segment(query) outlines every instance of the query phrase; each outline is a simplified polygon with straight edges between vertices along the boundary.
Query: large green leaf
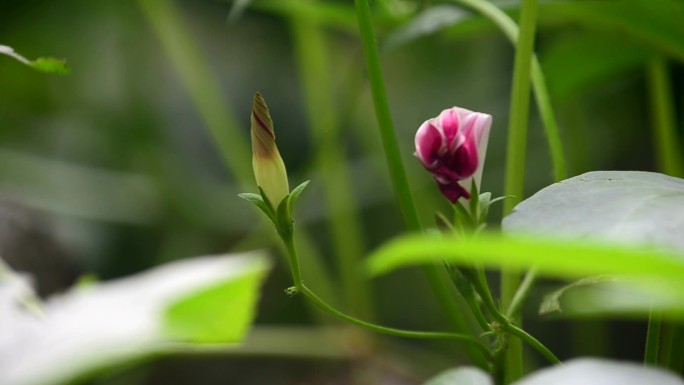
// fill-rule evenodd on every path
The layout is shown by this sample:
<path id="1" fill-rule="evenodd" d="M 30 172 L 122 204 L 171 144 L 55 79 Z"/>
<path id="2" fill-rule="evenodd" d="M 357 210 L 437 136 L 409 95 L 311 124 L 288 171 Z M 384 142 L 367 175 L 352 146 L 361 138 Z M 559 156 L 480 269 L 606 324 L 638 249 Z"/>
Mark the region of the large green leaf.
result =
<path id="1" fill-rule="evenodd" d="M 620 362 L 597 359 L 578 359 L 569 361 L 563 364 L 535 372 L 519 381 L 513 385 L 635 385 L 655 384 L 662 385 L 683 385 L 684 381 L 673 374 L 660 369 L 645 367 L 641 364 Z"/>
<path id="2" fill-rule="evenodd" d="M 129 278 L 77 288 L 41 304 L 42 312 L 31 311 L 30 290 L 23 280 L 14 275 L 0 275 L 0 359 L 0 383 L 15 385 L 36 385 L 61 383 L 103 367 L 118 365 L 151 355 L 177 349 L 177 343 L 194 344 L 200 343 L 235 344 L 241 341 L 253 319 L 259 285 L 269 265 L 263 256 L 255 254 L 229 257 L 204 257 L 175 262 Z"/>
<path id="3" fill-rule="evenodd" d="M 540 273 L 561 278 L 580 278 L 591 275 L 604 274 L 614 274 L 632 278 L 637 281 L 650 281 L 654 279 L 671 286 L 684 289 L 684 257 L 681 253 L 651 248 L 592 242 L 576 242 L 558 238 L 489 232 L 470 237 L 445 236 L 440 234 L 412 235 L 399 238 L 384 245 L 369 258 L 367 265 L 369 272 L 374 275 L 386 273 L 400 267 L 437 262 L 443 260 L 454 263 L 479 264 L 496 268 L 502 267 L 514 270 L 523 271 L 535 265 Z"/>
<path id="4" fill-rule="evenodd" d="M 552 185 L 540 191 L 515 207 L 514 211 L 502 221 L 505 231 L 513 231 L 566 237 L 571 239 L 592 238 L 632 244 L 636 243 L 652 245 L 684 251 L 684 180 L 655 173 L 631 171 L 601 171 L 587 173 Z"/>
<path id="5" fill-rule="evenodd" d="M 389 243 L 372 255 L 366 264 L 371 274 L 382 274 L 404 266 L 441 262 L 482 265 L 495 269 L 504 268 L 521 272 L 533 267 L 542 275 L 571 279 L 601 274 L 613 275 L 622 277 L 626 285 L 604 288 L 566 306 L 573 313 L 615 313 L 644 314 L 652 308 L 660 310 L 669 317 L 684 318 L 684 256 L 679 252 L 666 251 L 659 249 L 592 242 L 569 241 L 565 239 L 517 234 L 483 233 L 473 237 L 458 237 L 435 234 L 406 236 Z"/>

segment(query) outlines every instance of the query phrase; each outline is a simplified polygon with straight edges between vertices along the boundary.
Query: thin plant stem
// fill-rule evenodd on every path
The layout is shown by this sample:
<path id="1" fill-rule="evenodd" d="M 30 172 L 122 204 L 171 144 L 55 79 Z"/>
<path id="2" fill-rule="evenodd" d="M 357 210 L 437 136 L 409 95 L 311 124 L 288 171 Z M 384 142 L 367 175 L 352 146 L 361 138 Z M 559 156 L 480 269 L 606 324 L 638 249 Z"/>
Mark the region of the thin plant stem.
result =
<path id="1" fill-rule="evenodd" d="M 509 317 L 513 317 L 520 312 L 522 305 L 527 297 L 536 279 L 536 269 L 533 268 L 526 273 L 511 302 L 510 305 L 506 311 L 506 315 Z"/>
<path id="2" fill-rule="evenodd" d="M 667 367 L 671 370 L 676 373 L 681 373 L 684 369 L 684 348 L 682 348 L 684 345 L 684 325 L 679 321 L 674 327 L 671 344 L 672 344 L 672 348 L 669 354 L 668 358 Z"/>
<path id="3" fill-rule="evenodd" d="M 504 194 L 513 197 L 504 201 L 503 215 L 510 213 L 515 205 L 521 201 L 524 191 L 526 147 L 529 116 L 531 65 L 533 54 L 538 7 L 537 0 L 523 0 L 521 8 L 520 28 L 514 63 L 513 81 L 510 104 Z M 522 377 L 524 373 L 522 346 L 519 339 L 509 337 L 507 349 L 504 353 L 505 379 L 507 383 L 513 382 Z M 501 299 L 503 308 L 507 308 L 511 303 L 521 279 L 517 273 L 502 270 L 501 287 Z"/>
<path id="4" fill-rule="evenodd" d="M 491 352 L 478 340 L 470 335 L 466 334 L 443 332 L 413 331 L 406 330 L 387 327 L 364 321 L 341 312 L 331 306 L 325 301 L 319 297 L 303 283 L 301 273 L 299 269 L 298 259 L 296 249 L 294 245 L 294 234 L 290 231 L 289 233 L 281 234 L 281 238 L 285 244 L 288 251 L 291 264 L 291 269 L 294 285 L 296 292 L 304 295 L 312 302 L 321 309 L 335 317 L 350 323 L 355 324 L 376 332 L 405 338 L 428 339 L 453 339 L 465 343 L 473 348 L 478 350 L 484 357 L 489 357 Z"/>
<path id="5" fill-rule="evenodd" d="M 677 138 L 677 129 L 670 75 L 666 59 L 657 55 L 648 62 L 646 74 L 649 91 L 649 98 L 651 106 L 653 140 L 659 168 L 663 173 L 677 177 L 684 177 L 684 159 L 681 152 L 680 139 Z M 660 344 L 665 350 L 659 354 L 667 354 L 667 357 L 661 357 L 662 364 L 668 365 L 673 354 L 678 355 L 684 354 L 684 346 L 671 344 L 671 340 L 662 340 L 668 337 L 667 333 L 660 333 L 663 321 L 661 316 L 651 311 L 649 318 L 646 346 L 646 351 L 644 360 L 645 364 L 657 365 Z"/>
<path id="6" fill-rule="evenodd" d="M 375 39 L 368 0 L 355 0 L 355 6 L 372 95 L 376 117 L 393 188 L 406 228 L 410 231 L 421 231 L 422 228 L 412 195 L 402 160 L 392 120 L 382 74 L 378 52 Z M 446 313 L 450 321 L 458 332 L 469 329 L 461 314 L 461 310 L 455 304 L 451 291 L 453 284 L 448 277 L 448 273 L 438 265 L 426 265 L 424 271 L 429 283 L 438 301 Z M 470 350 L 469 355 L 472 359 L 477 359 Z"/>
<path id="7" fill-rule="evenodd" d="M 499 324 L 499 328 L 503 331 L 519 338 L 537 351 L 550 362 L 554 364 L 560 364 L 561 362 L 550 350 L 539 341 L 531 335 L 512 323 L 509 318 L 499 311 L 489 290 L 484 285 L 481 276 L 471 270 L 465 269 L 463 271 L 464 275 L 470 279 L 476 290 L 481 296 L 486 309 L 493 319 Z"/>
<path id="8" fill-rule="evenodd" d="M 212 71 L 200 53 L 178 11 L 172 2 L 161 0 L 139 0 L 138 3 L 177 73 L 182 84 L 186 89 L 202 120 L 218 149 L 226 168 L 235 178 L 242 191 L 254 190 L 254 179 L 249 167 L 251 156 L 250 146 L 219 87 L 220 82 L 211 75 Z M 335 291 L 322 262 L 317 258 L 315 253 L 307 253 L 306 270 L 311 281 L 321 291 L 334 294 Z M 299 241 L 308 249 L 313 249 L 312 243 L 304 232 L 300 229 Z"/>
<path id="9" fill-rule="evenodd" d="M 522 329 L 510 323 L 505 326 L 505 331 L 516 336 L 522 340 L 534 349 L 544 357 L 550 362 L 557 365 L 562 363 L 548 348 L 535 338 L 528 333 Z"/>
<path id="10" fill-rule="evenodd" d="M 415 206 L 402 161 L 394 127 L 391 116 L 376 44 L 368 0 L 355 0 L 355 3 L 363 49 L 367 67 L 376 117 L 393 188 L 406 227 L 411 231 L 419 231 L 422 227 Z"/>
<path id="11" fill-rule="evenodd" d="M 658 359 L 659 345 L 662 327 L 662 316 L 660 312 L 656 310 L 651 310 L 649 317 L 644 358 L 644 364 L 648 366 L 658 366 Z"/>
<path id="12" fill-rule="evenodd" d="M 467 344 L 474 347 L 486 356 L 489 356 L 489 351 L 480 341 L 468 334 L 464 334 L 444 332 L 414 331 L 399 329 L 378 325 L 355 318 L 339 311 L 331 307 L 324 301 L 318 297 L 305 285 L 301 285 L 301 293 L 303 294 L 315 304 L 325 311 L 340 319 L 366 328 L 372 331 L 384 334 L 407 338 L 424 339 L 453 339 Z"/>
<path id="13" fill-rule="evenodd" d="M 343 147 L 340 143 L 339 117 L 335 109 L 336 105 L 331 90 L 333 86 L 330 69 L 327 39 L 322 28 L 310 18 L 303 16 L 292 16 L 292 28 L 306 100 L 309 124 L 317 148 L 316 161 L 324 182 L 324 189 L 330 218 L 328 222 L 346 303 L 353 313 L 368 319 L 374 319 L 370 290 L 360 268 L 362 256 L 365 248 L 361 230 L 362 226 L 353 201 L 353 193 L 348 169 L 344 161 Z"/>
<path id="14" fill-rule="evenodd" d="M 659 169 L 666 174 L 677 177 L 684 177 L 684 167 L 680 144 L 681 142 L 677 137 L 673 98 L 673 93 L 671 87 L 672 83 L 666 61 L 663 57 L 654 57 L 647 65 L 647 79 L 649 91 L 649 98 L 651 103 L 652 129 L 656 155 Z"/>
<path id="15" fill-rule="evenodd" d="M 532 60 L 531 76 L 533 89 L 538 110 L 544 127 L 552 163 L 554 180 L 559 181 L 567 178 L 568 174 L 564 151 L 557 122 L 542 69 L 536 55 L 533 55 Z M 493 22 L 516 47 L 518 45 L 519 29 L 514 20 L 503 11 L 495 5 L 483 0 L 451 0 L 456 3 L 474 10 Z"/>

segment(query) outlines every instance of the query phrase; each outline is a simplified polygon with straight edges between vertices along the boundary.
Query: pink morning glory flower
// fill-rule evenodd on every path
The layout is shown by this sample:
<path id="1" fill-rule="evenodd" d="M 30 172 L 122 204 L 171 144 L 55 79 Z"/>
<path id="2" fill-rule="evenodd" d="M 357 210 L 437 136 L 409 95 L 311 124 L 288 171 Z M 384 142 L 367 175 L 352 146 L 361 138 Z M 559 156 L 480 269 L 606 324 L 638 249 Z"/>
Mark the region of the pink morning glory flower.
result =
<path id="1" fill-rule="evenodd" d="M 459 198 L 470 199 L 470 189 L 473 179 L 480 186 L 482 171 L 492 119 L 490 115 L 472 111 L 458 107 L 452 107 L 441 112 L 439 116 L 425 121 L 418 130 L 415 137 L 416 155 L 425 168 L 432 174 L 443 195 L 454 204 Z"/>

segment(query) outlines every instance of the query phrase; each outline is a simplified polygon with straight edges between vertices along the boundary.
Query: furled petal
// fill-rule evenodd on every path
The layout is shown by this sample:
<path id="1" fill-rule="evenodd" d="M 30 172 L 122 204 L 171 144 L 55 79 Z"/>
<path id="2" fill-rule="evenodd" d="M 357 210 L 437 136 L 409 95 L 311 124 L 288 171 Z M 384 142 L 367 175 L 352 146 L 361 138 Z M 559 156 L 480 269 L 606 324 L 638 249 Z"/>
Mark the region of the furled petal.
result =
<path id="1" fill-rule="evenodd" d="M 455 203 L 462 197 L 466 199 L 470 199 L 470 193 L 459 184 L 460 183 L 455 182 L 447 184 L 443 184 L 438 182 L 438 186 L 443 195 L 453 203 Z"/>
<path id="2" fill-rule="evenodd" d="M 416 154 L 420 161 L 433 175 L 443 195 L 453 202 L 462 197 L 466 199 L 470 198 L 469 190 L 474 177 L 479 187 L 492 119 L 490 115 L 471 111 L 460 107 L 454 107 L 442 111 L 439 116 L 423 123 L 416 134 Z"/>
<path id="3" fill-rule="evenodd" d="M 428 169 L 432 169 L 438 166 L 438 157 L 446 151 L 445 141 L 443 136 L 434 124 L 432 119 L 423 123 L 419 129 L 415 137 L 416 155 L 423 165 Z"/>

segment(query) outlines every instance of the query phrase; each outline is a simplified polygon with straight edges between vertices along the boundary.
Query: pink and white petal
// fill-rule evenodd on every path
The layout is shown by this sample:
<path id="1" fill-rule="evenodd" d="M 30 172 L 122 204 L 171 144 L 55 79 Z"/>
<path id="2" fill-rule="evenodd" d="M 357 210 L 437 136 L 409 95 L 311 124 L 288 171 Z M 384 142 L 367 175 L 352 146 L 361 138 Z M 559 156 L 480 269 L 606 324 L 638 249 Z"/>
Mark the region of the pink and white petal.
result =
<path id="1" fill-rule="evenodd" d="M 429 169 L 437 167 L 439 154 L 445 152 L 446 148 L 443 136 L 430 119 L 421 125 L 415 137 L 416 155 L 424 166 Z"/>
<path id="2" fill-rule="evenodd" d="M 470 190 L 473 179 L 479 188 L 477 189 L 481 189 L 481 181 L 485 162 L 492 119 L 491 115 L 478 113 L 477 119 L 473 123 L 473 134 L 477 143 L 478 163 L 477 169 L 471 177 L 461 182 L 464 187 Z"/>
<path id="3" fill-rule="evenodd" d="M 460 131 L 460 127 L 461 123 L 460 115 L 457 106 L 452 108 L 443 110 L 437 118 L 444 133 L 447 143 L 451 143 Z"/>
<path id="4" fill-rule="evenodd" d="M 438 186 L 441 192 L 447 199 L 453 203 L 455 203 L 461 198 L 470 199 L 470 193 L 462 186 L 458 183 L 454 182 L 449 184 L 442 184 L 438 182 Z"/>

